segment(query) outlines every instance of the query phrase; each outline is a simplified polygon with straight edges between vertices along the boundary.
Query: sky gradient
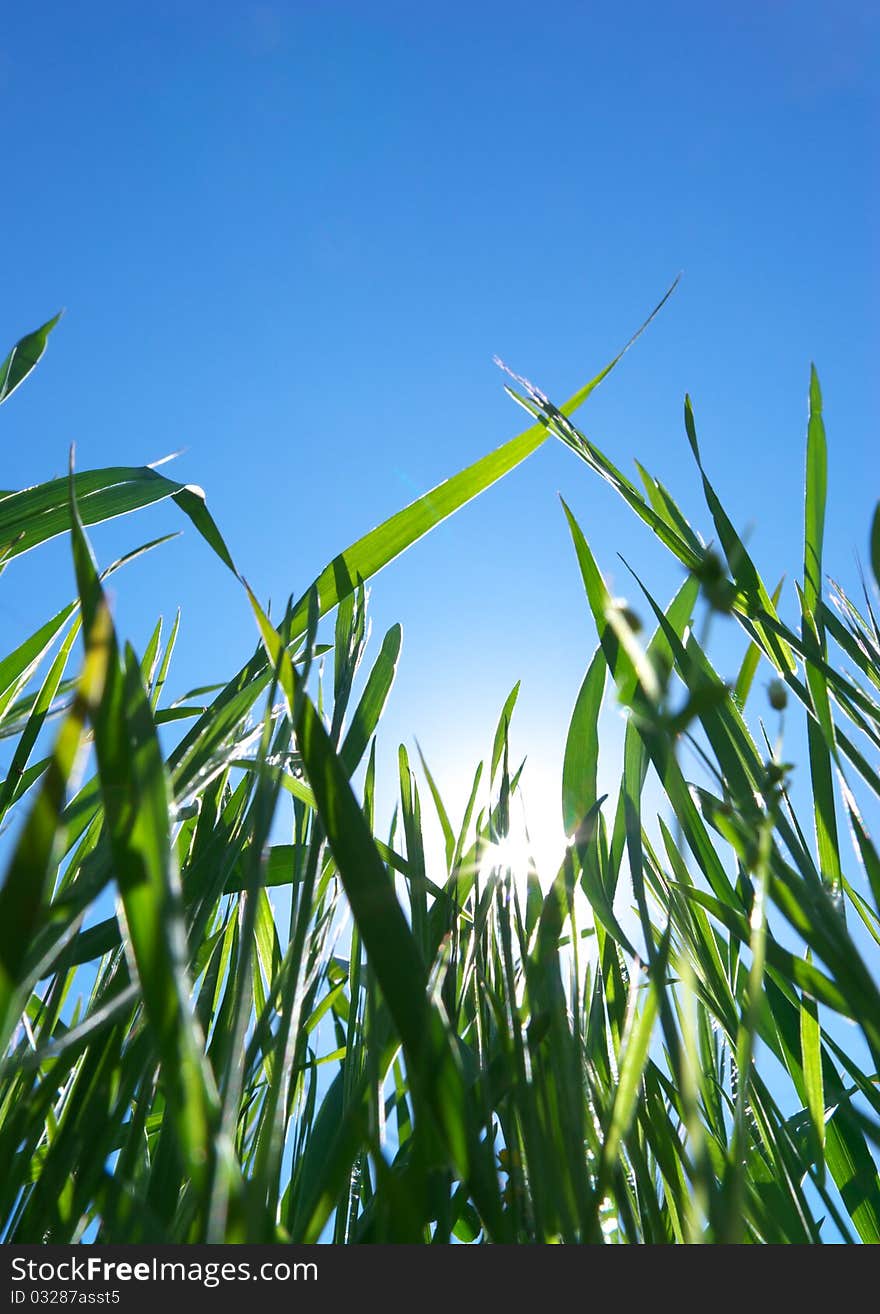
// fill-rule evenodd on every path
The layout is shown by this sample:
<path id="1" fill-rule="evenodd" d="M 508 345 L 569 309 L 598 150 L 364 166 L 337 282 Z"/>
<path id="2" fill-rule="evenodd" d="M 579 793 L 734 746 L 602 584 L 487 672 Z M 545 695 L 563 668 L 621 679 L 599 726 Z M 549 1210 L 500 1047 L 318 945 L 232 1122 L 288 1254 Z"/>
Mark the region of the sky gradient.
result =
<path id="1" fill-rule="evenodd" d="M 813 359 L 823 384 L 830 451 L 826 568 L 852 584 L 877 494 L 877 166 L 880 9 L 869 3 L 630 4 L 625 10 L 591 4 L 186 3 L 17 6 L 0 35 L 5 174 L 2 350 L 64 305 L 67 312 L 37 373 L 3 409 L 3 488 L 19 488 L 64 472 L 71 441 L 80 467 L 145 463 L 185 447 L 168 474 L 201 485 L 240 567 L 262 599 L 300 593 L 333 554 L 401 506 L 525 426 L 491 361 L 495 352 L 560 401 L 612 357 L 681 270 L 681 286 L 655 323 L 582 412 L 581 426 L 626 470 L 635 455 L 680 497 L 698 529 L 708 527 L 682 425 L 683 393 L 692 393 L 707 469 L 769 581 L 800 571 L 806 388 Z M 664 599 L 681 578 L 617 499 L 563 448 L 552 444 L 380 575 L 373 588 L 374 633 L 403 622 L 403 661 L 380 743 L 389 772 L 399 740 L 418 738 L 441 783 L 459 797 L 513 681 L 523 678 L 513 742 L 531 757 L 535 797 L 553 800 L 567 719 L 595 642 L 557 494 L 569 501 L 617 592 L 628 592 L 619 551 Z M 172 691 L 233 674 L 257 639 L 244 596 L 192 532 L 117 578 L 116 607 L 121 629 L 141 650 L 157 616 L 184 609 Z M 73 594 L 68 543 L 61 541 L 17 563 L 4 575 L 0 619 L 15 642 Z M 100 562 L 181 523 L 165 506 L 92 532 Z"/>

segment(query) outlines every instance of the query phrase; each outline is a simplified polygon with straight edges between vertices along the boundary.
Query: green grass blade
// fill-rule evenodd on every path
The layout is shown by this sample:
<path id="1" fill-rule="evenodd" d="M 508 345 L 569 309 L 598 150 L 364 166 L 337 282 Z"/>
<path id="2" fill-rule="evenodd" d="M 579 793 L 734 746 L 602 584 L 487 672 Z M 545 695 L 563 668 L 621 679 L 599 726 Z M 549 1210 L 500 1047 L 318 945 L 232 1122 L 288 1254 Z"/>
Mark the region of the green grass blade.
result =
<path id="1" fill-rule="evenodd" d="M 807 610 L 812 615 L 816 614 L 822 591 L 822 556 L 827 488 L 827 451 L 825 431 L 822 415 L 822 397 L 816 368 L 811 366 L 806 466 L 804 572 L 804 596 Z"/>
<path id="2" fill-rule="evenodd" d="M 745 708 L 759 664 L 762 650 L 756 642 L 750 640 L 733 688 L 738 703 L 741 709 Z M 784 581 L 784 576 L 777 585 L 771 598 L 774 608 L 778 608 Z"/>
<path id="3" fill-rule="evenodd" d="M 599 647 L 591 661 L 577 697 L 566 740 L 562 778 L 562 811 L 565 833 L 570 837 L 597 802 L 597 774 L 599 755 L 598 720 L 605 689 L 607 666 L 603 652 Z"/>
<path id="4" fill-rule="evenodd" d="M 824 1171 L 825 1129 L 825 1101 L 821 1047 L 821 1031 L 817 1002 L 806 995 L 802 995 L 800 1007 L 800 1035 L 802 1064 L 807 1104 L 814 1134 L 820 1171 Z"/>
<path id="5" fill-rule="evenodd" d="M 508 695 L 503 706 L 495 732 L 491 760 L 490 781 L 493 781 L 506 744 L 511 719 L 522 681 L 517 681 Z"/>
<path id="6" fill-rule="evenodd" d="M 59 321 L 62 311 L 50 320 L 18 341 L 0 366 L 0 403 L 6 401 L 9 397 L 33 369 L 45 351 L 49 334 Z"/>
<path id="7" fill-rule="evenodd" d="M 114 467 L 74 475 L 74 483 L 80 517 L 84 525 L 96 524 L 171 498 L 178 504 L 223 562 L 234 572 L 234 565 L 217 527 L 207 510 L 203 490 L 172 481 L 149 467 Z M 0 497 L 0 544 L 9 544 L 8 558 L 19 556 L 71 529 L 67 479 L 59 479 Z"/>
<path id="8" fill-rule="evenodd" d="M 378 657 L 371 671 L 340 751 L 340 759 L 346 772 L 350 776 L 354 774 L 374 733 L 384 709 L 396 675 L 402 640 L 402 630 L 399 624 L 391 627 L 385 637 Z"/>

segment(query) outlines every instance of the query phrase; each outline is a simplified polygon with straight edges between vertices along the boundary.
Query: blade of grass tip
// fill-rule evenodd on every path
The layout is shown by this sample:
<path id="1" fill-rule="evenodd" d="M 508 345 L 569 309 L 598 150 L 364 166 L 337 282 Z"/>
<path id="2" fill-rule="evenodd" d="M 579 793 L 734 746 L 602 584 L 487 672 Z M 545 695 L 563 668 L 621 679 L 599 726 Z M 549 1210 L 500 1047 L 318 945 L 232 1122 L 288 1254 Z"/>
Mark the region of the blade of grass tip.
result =
<path id="1" fill-rule="evenodd" d="M 420 745 L 416 741 L 416 747 L 435 807 L 443 835 L 447 870 L 451 872 L 455 848 L 455 838 L 447 811 L 433 776 L 429 769 Z"/>
<path id="2" fill-rule="evenodd" d="M 100 576 L 102 583 L 120 569 L 153 550 L 181 536 L 182 531 L 173 531 L 151 540 L 127 552 L 102 571 Z"/>
<path id="3" fill-rule="evenodd" d="M 703 555 L 704 547 L 698 536 L 693 530 L 669 492 L 659 480 L 655 478 L 636 459 L 635 464 L 653 510 L 689 549 L 697 560 Z"/>
<path id="4" fill-rule="evenodd" d="M 147 467 L 110 467 L 74 475 L 80 517 L 82 524 L 96 524 L 171 498 L 184 512 L 223 562 L 235 573 L 234 565 L 220 533 L 207 509 L 204 492 L 196 486 L 180 484 Z M 9 544 L 8 558 L 17 557 L 70 529 L 68 479 L 60 478 L 0 497 L 0 544 Z"/>
<path id="5" fill-rule="evenodd" d="M 880 686 L 880 650 L 873 641 L 873 636 L 851 616 L 846 616 L 847 624 L 842 623 L 838 616 L 824 601 L 820 606 L 820 617 L 823 628 L 843 650 L 852 663 L 868 678 L 875 687 Z M 834 604 L 844 610 L 847 601 L 842 589 L 835 585 Z"/>
<path id="6" fill-rule="evenodd" d="M 64 311 L 57 314 L 38 329 L 26 335 L 16 343 L 0 367 L 0 403 L 5 402 L 33 369 L 45 351 L 49 334 L 58 323 Z"/>
<path id="7" fill-rule="evenodd" d="M 47 652 L 67 621 L 80 608 L 78 599 L 64 608 L 12 653 L 0 661 L 0 722 L 34 674 L 42 658 Z M 145 553 L 177 536 L 170 534 L 153 540 L 126 554 L 110 565 L 102 574 L 102 580 Z"/>
<path id="8" fill-rule="evenodd" d="M 149 689 L 152 683 L 158 661 L 163 626 L 163 622 L 160 616 L 151 634 L 143 653 L 141 660 L 141 672 L 145 686 Z"/>
<path id="9" fill-rule="evenodd" d="M 604 367 L 590 382 L 577 392 L 560 409 L 561 413 L 567 417 L 574 413 L 602 381 L 606 378 L 645 331 L 675 291 L 681 278 L 679 274 L 646 319 L 609 364 Z"/>
<path id="10" fill-rule="evenodd" d="M 348 776 L 352 776 L 360 762 L 380 719 L 395 679 L 402 641 L 402 627 L 396 623 L 386 634 L 378 657 L 371 671 L 340 751 L 340 759 Z"/>
<path id="11" fill-rule="evenodd" d="M 175 491 L 171 493 L 172 498 L 178 506 L 188 517 L 206 542 L 211 546 L 215 553 L 237 578 L 238 573 L 228 549 L 218 528 L 208 510 L 204 491 L 197 485 L 182 486 L 178 484 Z"/>
<path id="12" fill-rule="evenodd" d="M 320 593 L 322 616 L 353 589 L 358 578 L 365 582 L 432 528 L 493 484 L 543 444 L 548 435 L 545 422 L 534 425 L 424 495 L 353 544 L 330 563 L 315 581 Z M 573 414 L 610 373 L 658 313 L 678 284 L 677 278 L 651 314 L 623 348 L 598 374 L 569 398 L 560 409 L 565 416 Z M 293 639 L 298 637 L 305 613 L 303 597 L 296 605 L 291 631 Z"/>
<path id="13" fill-rule="evenodd" d="M 151 706 L 155 714 L 158 706 L 167 676 L 170 663 L 176 643 L 179 631 L 181 615 L 180 609 L 178 607 L 168 641 L 165 647 L 159 667 L 152 684 L 150 695 Z"/>
<path id="14" fill-rule="evenodd" d="M 548 435 L 545 422 L 540 421 L 436 487 L 362 537 L 337 556 L 328 564 L 293 609 L 290 625 L 291 643 L 300 640 L 308 628 L 309 597 L 315 589 L 319 598 L 319 613 L 322 617 L 355 589 L 359 581 L 365 583 L 393 560 L 448 517 L 515 468 L 545 442 Z M 222 691 L 173 752 L 171 762 L 175 781 L 188 782 L 195 772 L 194 756 L 208 729 L 217 727 L 222 714 L 223 723 L 245 716 L 269 677 L 265 654 L 261 651 Z M 605 369 L 565 403 L 563 413 L 572 414 L 612 369 L 623 353 L 619 354 Z M 0 543 L 4 539 L 3 504 L 0 500 Z"/>
<path id="15" fill-rule="evenodd" d="M 624 607 L 612 597 L 582 530 L 564 500 L 560 498 L 575 548 L 585 590 L 608 666 L 621 694 L 632 700 L 639 696 L 651 706 L 658 704 L 661 692 L 656 671 L 635 637 L 635 631 Z"/>
<path id="16" fill-rule="evenodd" d="M 66 606 L 14 650 L 0 661 L 0 719 L 32 677 L 40 662 L 48 651 L 70 617 L 78 607 L 78 601 Z"/>
<path id="17" fill-rule="evenodd" d="M 522 681 L 517 680 L 504 703 L 494 735 L 491 761 L 490 782 L 494 781 L 495 776 L 507 739 L 510 723 Z"/>
<path id="18" fill-rule="evenodd" d="M 599 751 L 598 719 L 605 690 L 607 666 L 603 652 L 599 647 L 591 660 L 576 700 L 567 735 L 562 774 L 562 811 L 565 834 L 571 836 L 597 801 L 597 775 Z"/>
<path id="19" fill-rule="evenodd" d="M 163 1088 L 186 1170 L 197 1192 L 206 1185 L 219 1104 L 205 1057 L 202 1036 L 190 1008 L 190 989 L 186 970 L 187 948 L 181 893 L 169 828 L 170 790 L 152 716 L 135 656 L 129 649 L 123 669 L 113 626 L 107 621 L 107 674 L 101 700 L 91 719 L 107 826 L 121 902 L 130 968 L 140 983 L 146 1015 L 162 1066 Z M 74 478 L 71 470 L 70 507 L 74 560 L 84 619 L 89 626 L 107 609 L 95 564 L 78 513 Z"/>
<path id="20" fill-rule="evenodd" d="M 801 597 L 804 647 L 814 648 L 818 660 L 824 661 L 826 653 L 819 612 L 822 595 L 822 554 L 827 486 L 827 448 L 822 412 L 822 397 L 816 368 L 811 366 L 806 464 L 804 558 L 804 585 Z M 805 673 L 819 724 L 808 718 L 808 746 L 815 805 L 814 809 L 818 852 L 822 874 L 835 891 L 839 891 L 842 876 L 833 793 L 832 754 L 836 757 L 833 725 L 826 681 L 818 664 L 805 657 Z"/>
<path id="21" fill-rule="evenodd" d="M 333 670 L 333 706 L 330 732 L 334 745 L 338 743 L 352 691 L 354 678 L 363 655 L 366 639 L 366 592 L 363 583 L 359 582 L 355 592 L 342 601 L 337 609 L 334 643 Z"/>
<path id="22" fill-rule="evenodd" d="M 11 805 L 22 779 L 38 737 L 51 710 L 64 674 L 72 647 L 80 629 L 78 617 L 71 627 L 44 680 L 16 745 L 5 780 L 0 788 L 0 821 Z"/>
<path id="23" fill-rule="evenodd" d="M 749 616 L 764 642 L 766 650 L 782 675 L 797 669 L 789 646 L 770 628 L 755 618 L 755 612 L 764 611 L 774 621 L 778 620 L 775 610 L 764 584 L 743 542 L 726 513 L 705 471 L 696 432 L 694 415 L 690 397 L 686 395 L 684 409 L 685 427 L 690 446 L 702 480 L 704 496 L 712 516 L 729 567 L 741 596 L 740 601 L 734 601 L 734 610 L 743 612 Z"/>

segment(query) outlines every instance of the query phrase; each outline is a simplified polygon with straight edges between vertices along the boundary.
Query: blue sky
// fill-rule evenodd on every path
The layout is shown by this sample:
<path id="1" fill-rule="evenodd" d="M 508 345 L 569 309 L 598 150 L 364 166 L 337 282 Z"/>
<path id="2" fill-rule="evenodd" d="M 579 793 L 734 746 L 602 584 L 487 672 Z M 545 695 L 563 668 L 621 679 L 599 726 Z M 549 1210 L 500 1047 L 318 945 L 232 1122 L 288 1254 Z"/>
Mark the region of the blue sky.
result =
<path id="1" fill-rule="evenodd" d="M 683 282 L 668 307 L 583 412 L 582 426 L 623 467 L 636 455 L 678 493 L 697 527 L 707 527 L 681 422 L 683 392 L 691 391 L 708 469 L 769 579 L 799 571 L 808 363 L 819 366 L 831 449 L 826 566 L 851 583 L 877 495 L 877 182 L 879 9 L 858 1 L 602 6 L 594 4 L 190 3 L 16 6 L 0 33 L 0 93 L 4 122 L 2 349 L 63 305 L 68 311 L 37 374 L 3 410 L 3 488 L 22 487 L 62 472 L 73 440 L 79 467 L 144 463 L 185 446 L 170 474 L 201 484 L 241 568 L 262 597 L 300 593 L 333 554 L 391 512 L 523 427 L 491 360 L 495 352 L 561 400 L 617 351 L 680 270 Z M 375 633 L 399 619 L 405 628 L 401 671 L 381 737 L 385 762 L 416 734 L 446 788 L 459 796 L 473 760 L 486 751 L 503 696 L 523 677 L 515 746 L 531 754 L 536 794 L 556 779 L 568 717 L 594 640 L 556 492 L 563 492 L 620 592 L 627 587 L 614 553 L 622 550 L 664 598 L 680 578 L 610 492 L 564 450 L 550 446 L 381 575 L 372 590 Z M 233 674 L 256 640 L 246 600 L 192 532 L 117 579 L 119 626 L 142 649 L 157 614 L 184 609 L 173 691 Z M 72 593 L 69 550 L 62 541 L 5 572 L 0 609 L 3 630 L 19 639 Z M 178 523 L 163 507 L 93 533 L 101 561 Z"/>

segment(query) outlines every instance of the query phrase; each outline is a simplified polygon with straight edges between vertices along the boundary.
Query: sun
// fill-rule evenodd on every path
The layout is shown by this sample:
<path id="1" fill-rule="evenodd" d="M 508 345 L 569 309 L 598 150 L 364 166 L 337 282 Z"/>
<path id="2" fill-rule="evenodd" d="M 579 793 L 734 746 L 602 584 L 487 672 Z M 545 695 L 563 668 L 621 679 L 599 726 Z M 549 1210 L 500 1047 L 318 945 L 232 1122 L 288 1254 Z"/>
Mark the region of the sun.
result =
<path id="1" fill-rule="evenodd" d="M 520 895 L 525 897 L 529 871 L 534 871 L 545 895 L 550 888 L 560 869 L 568 842 L 562 823 L 561 806 L 561 786 L 550 772 L 536 770 L 530 774 L 527 762 L 520 785 L 511 799 L 508 833 L 485 849 L 480 873 L 487 873 L 493 869 L 509 871 Z"/>

